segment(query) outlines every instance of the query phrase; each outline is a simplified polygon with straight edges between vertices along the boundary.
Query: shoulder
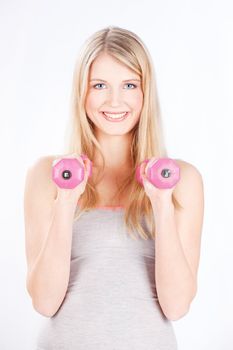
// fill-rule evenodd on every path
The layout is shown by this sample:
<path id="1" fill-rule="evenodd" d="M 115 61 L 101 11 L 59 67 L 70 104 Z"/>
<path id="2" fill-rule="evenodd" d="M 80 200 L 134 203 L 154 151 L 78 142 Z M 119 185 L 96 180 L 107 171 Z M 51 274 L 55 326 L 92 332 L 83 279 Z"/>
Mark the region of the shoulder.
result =
<path id="1" fill-rule="evenodd" d="M 179 159 L 174 159 L 176 163 L 177 163 L 180 168 L 180 173 L 183 173 L 183 175 L 187 175 L 188 174 L 190 176 L 197 177 L 201 178 L 202 177 L 200 172 L 196 166 L 186 161 Z"/>
<path id="2" fill-rule="evenodd" d="M 184 204 L 184 205 L 192 199 L 199 197 L 199 198 L 203 197 L 203 180 L 202 176 L 200 172 L 196 166 L 190 163 L 180 159 L 174 159 L 175 161 L 178 165 L 180 169 L 180 179 L 178 183 L 176 185 L 174 189 L 173 193 L 175 197 L 180 203 L 181 205 Z"/>
<path id="3" fill-rule="evenodd" d="M 51 168 L 54 160 L 58 158 L 62 158 L 62 155 L 45 155 L 37 158 L 31 163 L 27 171 L 46 172 L 50 171 Z"/>
<path id="4" fill-rule="evenodd" d="M 26 178 L 28 183 L 29 182 L 34 186 L 43 186 L 49 191 L 54 194 L 54 199 L 56 196 L 56 186 L 52 179 L 52 165 L 54 160 L 63 156 L 59 155 L 45 155 L 39 157 L 32 162 L 28 169 Z"/>

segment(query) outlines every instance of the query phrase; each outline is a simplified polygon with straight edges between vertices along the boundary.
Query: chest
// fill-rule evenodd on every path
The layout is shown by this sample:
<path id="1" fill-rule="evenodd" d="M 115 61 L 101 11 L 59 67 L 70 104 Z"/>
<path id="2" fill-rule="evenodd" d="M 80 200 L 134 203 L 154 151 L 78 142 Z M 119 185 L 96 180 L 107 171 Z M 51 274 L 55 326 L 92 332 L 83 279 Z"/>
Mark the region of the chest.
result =
<path id="1" fill-rule="evenodd" d="M 106 180 L 102 180 L 96 187 L 96 189 L 98 193 L 99 198 L 99 202 L 98 205 L 101 206 L 112 206 L 119 205 L 122 203 L 116 203 L 120 200 L 119 197 L 119 190 L 116 184 L 112 178 L 112 180 L 108 179 L 109 180 L 104 179 Z"/>
<path id="2" fill-rule="evenodd" d="M 113 174 L 104 174 L 102 178 L 101 179 L 95 187 L 97 191 L 99 197 L 99 201 L 98 205 L 101 206 L 113 206 L 124 205 L 126 197 L 126 193 L 120 193 L 119 188 L 120 190 L 120 186 L 122 183 L 122 178 L 114 176 Z"/>

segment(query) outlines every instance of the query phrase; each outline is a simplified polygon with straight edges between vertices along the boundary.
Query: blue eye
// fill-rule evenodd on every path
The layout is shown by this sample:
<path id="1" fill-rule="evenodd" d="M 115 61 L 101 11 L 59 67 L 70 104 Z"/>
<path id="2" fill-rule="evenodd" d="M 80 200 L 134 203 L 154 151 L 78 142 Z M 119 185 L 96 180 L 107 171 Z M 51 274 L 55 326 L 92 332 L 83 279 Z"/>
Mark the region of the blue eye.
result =
<path id="1" fill-rule="evenodd" d="M 95 87 L 102 85 L 106 85 L 102 83 L 97 83 L 99 84 L 96 84 L 92 87 L 97 88 Z M 135 84 L 128 83 L 125 85 L 130 85 L 134 87 L 135 90 L 136 86 Z"/>
<path id="2" fill-rule="evenodd" d="M 105 85 L 101 83 L 97 83 L 99 84 L 95 84 L 94 87 L 96 87 L 98 85 Z"/>
<path id="3" fill-rule="evenodd" d="M 129 85 L 134 86 L 135 89 L 136 87 L 136 85 L 134 84 L 128 83 L 125 85 Z"/>

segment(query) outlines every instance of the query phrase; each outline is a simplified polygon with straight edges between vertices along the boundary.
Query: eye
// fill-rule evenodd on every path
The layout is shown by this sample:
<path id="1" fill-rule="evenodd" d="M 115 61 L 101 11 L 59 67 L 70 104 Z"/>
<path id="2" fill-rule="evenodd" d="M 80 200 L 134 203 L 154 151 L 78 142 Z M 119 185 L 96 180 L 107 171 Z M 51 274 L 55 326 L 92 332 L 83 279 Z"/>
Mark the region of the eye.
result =
<path id="1" fill-rule="evenodd" d="M 93 86 L 94 88 L 99 85 L 105 85 L 103 83 L 99 83 L 97 84 L 96 84 Z"/>
<path id="2" fill-rule="evenodd" d="M 130 85 L 135 87 L 133 88 L 136 88 L 136 85 L 131 83 L 127 83 L 126 85 Z"/>
<path id="3" fill-rule="evenodd" d="M 100 83 L 97 84 L 96 83 L 93 87 L 98 89 L 100 88 L 97 88 L 97 86 L 104 85 L 106 84 Z M 125 84 L 127 85 L 130 86 L 128 85 L 133 86 L 133 90 L 134 89 L 138 86 L 135 86 L 137 85 L 130 83 Z"/>

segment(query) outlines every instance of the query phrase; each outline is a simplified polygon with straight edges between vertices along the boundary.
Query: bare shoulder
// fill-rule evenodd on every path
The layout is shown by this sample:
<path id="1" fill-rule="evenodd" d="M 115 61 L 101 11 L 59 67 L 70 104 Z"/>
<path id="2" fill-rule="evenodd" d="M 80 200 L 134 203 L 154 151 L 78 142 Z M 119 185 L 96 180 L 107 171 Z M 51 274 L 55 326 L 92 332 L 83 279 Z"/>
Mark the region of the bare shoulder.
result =
<path id="1" fill-rule="evenodd" d="M 198 168 L 194 165 L 186 161 L 179 159 L 174 159 L 175 161 L 178 165 L 180 169 L 180 179 L 178 183 L 177 183 L 173 192 L 173 193 L 176 198 L 180 203 L 185 205 L 187 201 L 188 201 L 193 197 L 199 197 L 199 201 L 203 200 L 203 179 L 201 174 Z"/>
<path id="2" fill-rule="evenodd" d="M 31 166 L 30 168 L 37 166 L 39 166 L 43 168 L 47 168 L 45 167 L 49 165 L 52 164 L 53 160 L 57 159 L 58 158 L 62 158 L 62 155 L 45 155 L 40 157 L 35 160 L 34 161 Z"/>
<path id="3" fill-rule="evenodd" d="M 197 180 L 195 181 L 202 181 L 202 176 L 200 172 L 196 166 L 192 164 L 181 159 L 174 159 L 175 161 L 178 165 L 180 169 L 180 174 L 181 182 L 186 181 L 191 181 L 195 179 Z"/>
<path id="4" fill-rule="evenodd" d="M 188 175 L 196 177 L 195 176 L 200 178 L 202 177 L 200 172 L 196 166 L 186 161 L 179 159 L 174 159 L 177 164 L 179 165 L 180 169 L 180 173 L 184 175 L 190 174 Z"/>
<path id="5" fill-rule="evenodd" d="M 30 174 L 34 185 L 38 185 L 43 186 L 43 188 L 51 194 L 52 194 L 54 199 L 56 198 L 56 186 L 52 179 L 52 164 L 55 159 L 60 158 L 63 156 L 61 155 L 46 155 L 38 158 L 32 163 L 28 170 L 28 175 Z"/>

